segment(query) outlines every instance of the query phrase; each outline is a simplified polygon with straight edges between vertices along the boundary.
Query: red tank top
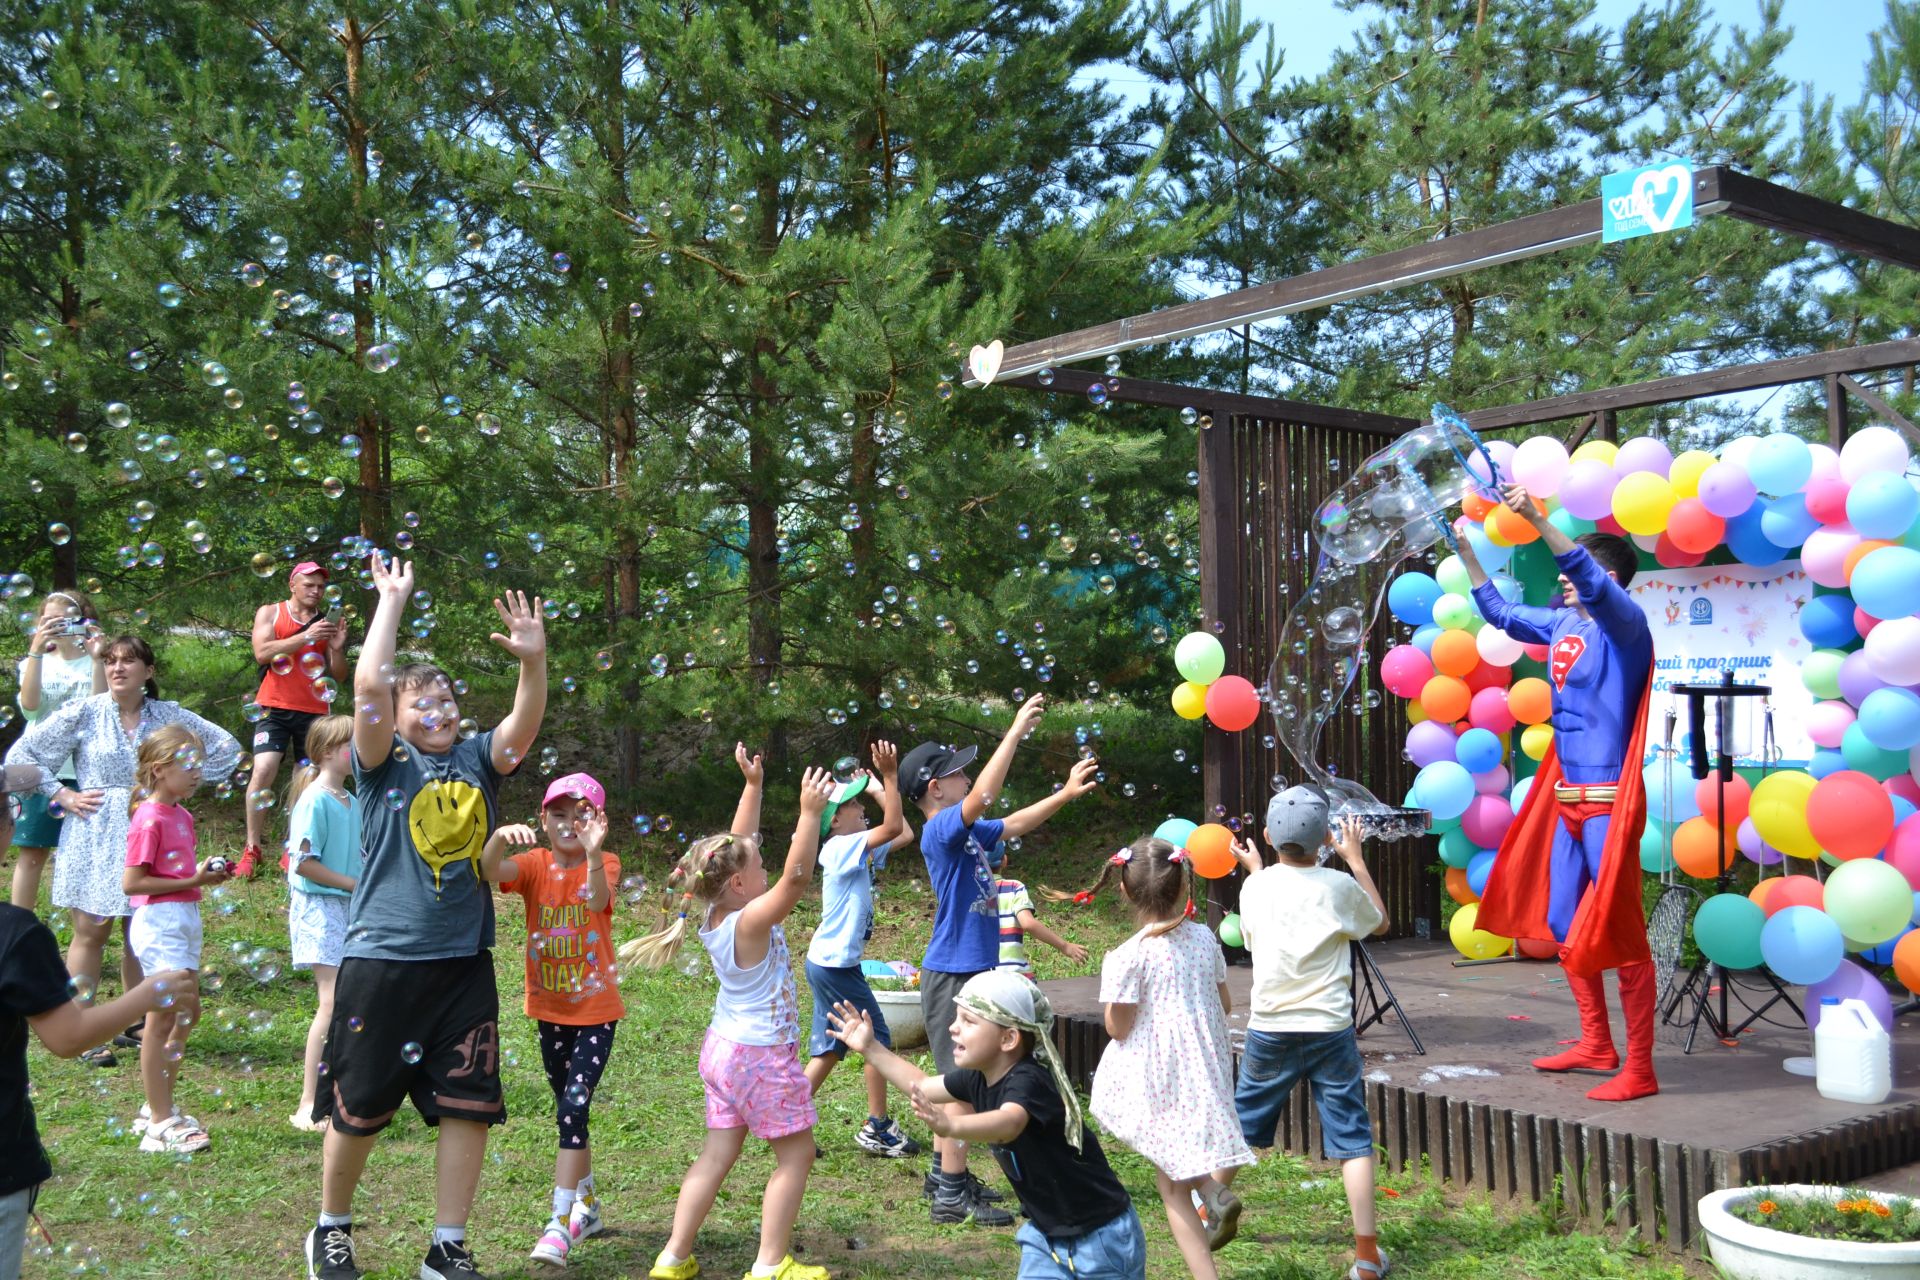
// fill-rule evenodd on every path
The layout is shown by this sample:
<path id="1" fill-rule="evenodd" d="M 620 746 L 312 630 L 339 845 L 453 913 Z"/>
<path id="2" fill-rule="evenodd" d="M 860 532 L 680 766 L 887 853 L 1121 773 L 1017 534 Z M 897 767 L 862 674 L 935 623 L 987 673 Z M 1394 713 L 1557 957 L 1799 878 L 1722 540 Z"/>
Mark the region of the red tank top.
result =
<path id="1" fill-rule="evenodd" d="M 262 668 L 263 677 L 255 700 L 262 706 L 324 715 L 330 707 L 313 693 L 312 686 L 315 676 L 306 673 L 313 661 L 305 655 L 318 653 L 322 664 L 317 670 L 318 675 L 331 675 L 325 664 L 327 649 L 324 642 L 314 641 L 287 655 L 290 663 L 285 674 L 278 673 L 271 665 Z M 273 639 L 278 640 L 288 639 L 304 631 L 325 616 L 318 613 L 310 623 L 302 624 L 294 620 L 284 601 L 276 607 Z"/>

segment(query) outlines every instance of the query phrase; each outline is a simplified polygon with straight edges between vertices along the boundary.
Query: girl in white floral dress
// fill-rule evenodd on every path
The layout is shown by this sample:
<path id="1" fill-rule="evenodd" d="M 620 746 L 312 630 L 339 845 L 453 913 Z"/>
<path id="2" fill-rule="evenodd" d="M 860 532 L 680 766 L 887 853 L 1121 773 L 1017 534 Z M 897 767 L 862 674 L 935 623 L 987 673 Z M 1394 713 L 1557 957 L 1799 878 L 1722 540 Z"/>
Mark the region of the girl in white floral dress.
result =
<path id="1" fill-rule="evenodd" d="M 1222 950 L 1210 931 L 1186 918 L 1192 883 L 1186 853 L 1166 841 L 1146 836 L 1113 855 L 1093 888 L 1072 897 L 1084 903 L 1111 881 L 1117 880 L 1142 929 L 1104 958 L 1100 994 L 1110 1041 L 1102 1056 L 1092 1087 L 1091 1112 L 1105 1130 L 1154 1164 L 1169 1227 L 1192 1276 L 1204 1280 L 1217 1276 L 1211 1253 L 1232 1238 L 1241 1208 L 1236 1197 L 1211 1176 L 1214 1170 L 1253 1162 L 1234 1108 L 1227 1016 L 1230 1005 Z M 1196 1194 L 1207 1209 L 1209 1222 L 1203 1225 L 1194 1202 Z"/>

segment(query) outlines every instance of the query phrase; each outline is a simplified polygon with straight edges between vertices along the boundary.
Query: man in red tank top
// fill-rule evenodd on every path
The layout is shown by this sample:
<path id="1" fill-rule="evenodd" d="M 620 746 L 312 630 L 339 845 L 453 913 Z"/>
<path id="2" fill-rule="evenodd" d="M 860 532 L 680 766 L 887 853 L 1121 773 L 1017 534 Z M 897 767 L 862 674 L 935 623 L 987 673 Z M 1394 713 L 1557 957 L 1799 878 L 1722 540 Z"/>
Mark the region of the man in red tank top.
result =
<path id="1" fill-rule="evenodd" d="M 288 600 L 259 607 L 254 618 L 251 638 L 253 654 L 262 668 L 262 681 L 255 700 L 267 714 L 252 726 L 251 741 L 254 757 L 246 809 L 246 843 L 234 874 L 248 879 L 262 860 L 261 846 L 271 808 L 261 803 L 262 794 L 270 796 L 283 756 L 290 751 L 296 761 L 303 757 L 308 726 L 332 708 L 315 693 L 314 683 L 323 676 L 344 683 L 348 675 L 345 650 L 346 628 L 337 615 L 328 613 L 324 598 L 329 571 L 316 562 L 303 561 L 291 569 Z"/>

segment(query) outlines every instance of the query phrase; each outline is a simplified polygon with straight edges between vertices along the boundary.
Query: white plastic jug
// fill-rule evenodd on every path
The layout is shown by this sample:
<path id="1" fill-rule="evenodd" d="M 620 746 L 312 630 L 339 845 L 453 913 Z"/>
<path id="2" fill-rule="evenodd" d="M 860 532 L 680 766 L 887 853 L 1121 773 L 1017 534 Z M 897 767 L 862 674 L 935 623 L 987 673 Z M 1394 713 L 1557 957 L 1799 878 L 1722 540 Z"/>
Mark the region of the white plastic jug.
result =
<path id="1" fill-rule="evenodd" d="M 1864 1001 L 1825 996 L 1815 1034 L 1816 1086 L 1822 1097 L 1859 1104 L 1876 1104 L 1885 1100 L 1891 1092 L 1891 1037 Z"/>

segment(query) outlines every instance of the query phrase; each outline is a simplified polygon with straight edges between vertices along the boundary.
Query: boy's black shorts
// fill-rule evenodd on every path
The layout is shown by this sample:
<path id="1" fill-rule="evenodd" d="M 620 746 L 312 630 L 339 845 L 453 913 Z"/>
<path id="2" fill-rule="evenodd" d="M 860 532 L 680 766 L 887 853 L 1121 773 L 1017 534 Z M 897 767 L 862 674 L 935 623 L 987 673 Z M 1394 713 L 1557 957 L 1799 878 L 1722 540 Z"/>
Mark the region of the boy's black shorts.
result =
<path id="1" fill-rule="evenodd" d="M 340 966 L 313 1119 L 325 1119 L 348 1135 L 369 1136 L 386 1127 L 407 1098 L 430 1126 L 447 1117 L 497 1125 L 506 1119 L 499 1069 L 498 996 L 490 950 L 473 956 L 429 961 L 400 961 L 348 957 Z"/>

